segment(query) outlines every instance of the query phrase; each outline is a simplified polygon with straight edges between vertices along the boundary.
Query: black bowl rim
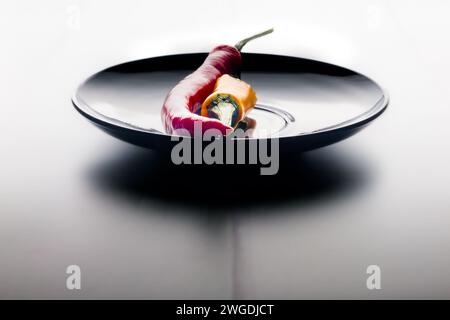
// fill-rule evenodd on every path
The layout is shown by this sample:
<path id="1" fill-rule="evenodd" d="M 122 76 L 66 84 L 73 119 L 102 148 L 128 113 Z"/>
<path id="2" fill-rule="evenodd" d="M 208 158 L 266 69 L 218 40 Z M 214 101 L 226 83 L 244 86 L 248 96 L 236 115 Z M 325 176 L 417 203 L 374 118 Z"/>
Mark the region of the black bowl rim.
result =
<path id="1" fill-rule="evenodd" d="M 290 135 L 275 135 L 271 137 L 258 138 L 256 137 L 238 137 L 233 139 L 239 140 L 283 139 L 308 136 L 326 133 L 338 132 L 342 130 L 349 130 L 361 127 L 371 122 L 381 115 L 386 110 L 390 100 L 387 91 L 375 81 L 369 77 L 353 70 L 333 64 L 321 61 L 294 56 L 280 55 L 260 53 L 244 53 L 247 54 L 266 56 L 272 56 L 282 58 L 294 58 L 335 68 L 341 69 L 362 77 L 367 79 L 377 86 L 382 93 L 382 97 L 368 110 L 352 118 L 336 124 L 313 131 Z M 170 54 L 139 59 L 128 61 L 114 65 L 96 72 L 80 83 L 72 96 L 71 100 L 74 107 L 81 115 L 96 124 L 106 128 L 119 129 L 130 131 L 137 131 L 169 138 L 180 136 L 164 133 L 157 130 L 145 129 L 108 117 L 94 110 L 90 106 L 77 96 L 80 89 L 89 81 L 100 73 L 125 65 L 158 58 L 164 58 L 188 55 L 205 55 L 208 53 L 202 52 L 190 52 L 188 53 Z"/>

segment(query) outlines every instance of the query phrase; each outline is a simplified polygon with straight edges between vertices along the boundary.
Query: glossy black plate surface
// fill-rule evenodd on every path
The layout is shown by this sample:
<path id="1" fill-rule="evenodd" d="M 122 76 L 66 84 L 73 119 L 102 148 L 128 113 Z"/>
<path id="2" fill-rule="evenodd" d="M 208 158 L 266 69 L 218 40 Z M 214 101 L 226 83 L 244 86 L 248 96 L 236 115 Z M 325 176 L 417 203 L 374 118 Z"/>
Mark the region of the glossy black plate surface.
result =
<path id="1" fill-rule="evenodd" d="M 253 86 L 258 96 L 258 105 L 248 116 L 256 120 L 256 126 L 248 139 L 256 139 L 279 138 L 281 150 L 298 152 L 309 150 L 331 144 L 351 136 L 380 115 L 387 107 L 388 97 L 384 90 L 376 83 L 363 75 L 341 67 L 321 62 L 294 57 L 263 54 L 243 53 L 243 62 L 242 79 Z M 75 108 L 84 116 L 109 134 L 122 140 L 148 148 L 166 151 L 174 145 L 170 135 L 165 133 L 162 126 L 160 112 L 165 96 L 176 83 L 200 65 L 206 57 L 206 53 L 193 53 L 157 57 L 124 63 L 96 73 L 80 85 L 72 99 Z"/>

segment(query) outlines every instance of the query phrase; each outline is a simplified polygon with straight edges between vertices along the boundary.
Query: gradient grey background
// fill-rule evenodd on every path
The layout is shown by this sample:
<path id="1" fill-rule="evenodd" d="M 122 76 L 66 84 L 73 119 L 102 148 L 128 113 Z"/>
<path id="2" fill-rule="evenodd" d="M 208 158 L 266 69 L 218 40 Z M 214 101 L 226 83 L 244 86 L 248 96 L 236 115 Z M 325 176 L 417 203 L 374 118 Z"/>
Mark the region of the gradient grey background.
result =
<path id="1" fill-rule="evenodd" d="M 448 75 L 450 47 L 448 40 L 450 4 L 446 1 L 258 1 L 257 5 L 240 1 L 75 1 L 3 1 L 0 5 L 0 71 L 1 133 L 0 178 L 0 298 L 398 298 L 450 298 L 450 153 L 448 149 L 450 104 Z M 232 44 L 242 37 L 272 26 L 277 29 L 268 41 L 253 42 L 245 50 L 307 57 L 338 64 L 366 74 L 379 82 L 390 92 L 391 103 L 386 113 L 366 130 L 346 141 L 302 156 L 279 171 L 286 179 L 271 178 L 257 185 L 264 197 L 245 200 L 246 205 L 217 208 L 183 200 L 178 194 L 160 194 L 154 184 L 164 180 L 165 168 L 154 154 L 111 138 L 84 120 L 72 108 L 70 98 L 79 82 L 94 72 L 120 62 L 168 53 L 204 51 L 221 42 Z M 70 291 L 65 288 L 65 268 L 71 264 L 80 265 L 82 272 L 82 290 Z M 366 289 L 366 266 L 378 264 L 382 271 L 382 290 Z M 218 12 L 226 11 L 227 23 L 206 23 Z M 277 196 L 267 197 L 271 188 L 277 191 Z"/>

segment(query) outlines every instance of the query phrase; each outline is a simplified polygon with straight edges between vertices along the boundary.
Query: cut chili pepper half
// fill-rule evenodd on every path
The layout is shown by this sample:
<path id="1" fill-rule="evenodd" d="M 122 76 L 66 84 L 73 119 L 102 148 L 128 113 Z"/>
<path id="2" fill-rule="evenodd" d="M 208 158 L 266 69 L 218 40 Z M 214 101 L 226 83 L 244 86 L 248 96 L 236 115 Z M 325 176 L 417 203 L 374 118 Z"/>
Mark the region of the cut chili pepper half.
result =
<path id="1" fill-rule="evenodd" d="M 263 32 L 242 40 L 234 46 L 220 45 L 212 49 L 203 63 L 199 68 L 179 82 L 168 94 L 164 102 L 161 115 L 165 130 L 170 134 L 188 134 L 192 136 L 196 133 L 194 130 L 196 122 L 201 122 L 201 134 L 210 129 L 215 129 L 224 135 L 229 134 L 250 108 L 249 104 L 256 103 L 256 97 L 252 88 L 244 82 L 231 76 L 221 77 L 225 75 L 240 75 L 242 60 L 240 50 L 249 41 L 273 32 L 273 28 Z M 204 103 L 208 97 L 208 103 Z M 214 109 L 214 102 L 217 106 Z"/>

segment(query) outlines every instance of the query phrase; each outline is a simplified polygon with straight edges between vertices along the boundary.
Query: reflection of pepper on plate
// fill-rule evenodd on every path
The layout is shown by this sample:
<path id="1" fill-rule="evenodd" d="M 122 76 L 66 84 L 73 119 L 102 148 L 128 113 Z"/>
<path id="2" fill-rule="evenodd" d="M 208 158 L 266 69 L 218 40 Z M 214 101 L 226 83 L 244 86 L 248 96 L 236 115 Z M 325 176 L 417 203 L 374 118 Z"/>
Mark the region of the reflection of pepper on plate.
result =
<path id="1" fill-rule="evenodd" d="M 256 94 L 251 86 L 238 78 L 240 74 L 242 61 L 240 52 L 243 46 L 249 41 L 270 33 L 274 30 L 270 29 L 238 42 L 235 46 L 219 45 L 212 50 L 199 68 L 179 82 L 167 95 L 162 110 L 162 119 L 166 132 L 171 134 L 184 131 L 194 135 L 194 126 L 195 122 L 201 122 L 202 133 L 209 129 L 215 129 L 226 135 L 236 128 L 241 127 L 255 126 L 255 120 L 246 120 L 246 115 L 256 104 Z"/>

